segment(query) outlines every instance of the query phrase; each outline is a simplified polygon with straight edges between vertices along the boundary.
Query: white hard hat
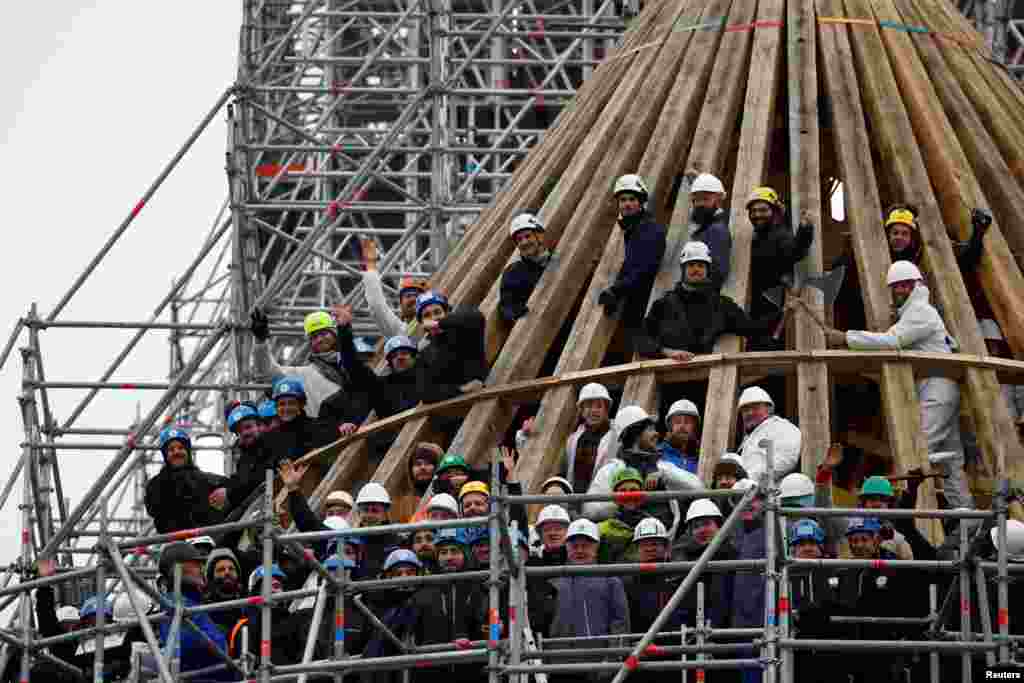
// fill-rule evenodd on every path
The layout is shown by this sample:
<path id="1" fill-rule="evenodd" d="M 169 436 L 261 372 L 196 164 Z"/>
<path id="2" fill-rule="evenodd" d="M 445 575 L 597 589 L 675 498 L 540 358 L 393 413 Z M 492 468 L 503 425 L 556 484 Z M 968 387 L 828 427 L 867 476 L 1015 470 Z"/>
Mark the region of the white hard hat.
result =
<path id="1" fill-rule="evenodd" d="M 757 403 L 767 403 L 774 409 L 774 403 L 770 395 L 763 389 L 757 386 L 753 386 L 745 389 L 741 394 L 738 402 L 737 409 L 741 409 L 745 406 Z"/>
<path id="2" fill-rule="evenodd" d="M 724 186 L 719 178 L 709 173 L 700 173 L 691 185 L 690 193 L 701 192 L 708 192 L 726 194 Z"/>
<path id="3" fill-rule="evenodd" d="M 602 399 L 611 403 L 612 399 L 607 389 L 604 385 L 597 383 L 588 383 L 581 388 L 579 395 L 577 405 L 583 404 L 581 403 L 587 400 Z"/>
<path id="4" fill-rule="evenodd" d="M 546 522 L 555 522 L 562 523 L 566 525 L 570 525 L 570 518 L 567 511 L 561 506 L 552 504 L 544 507 L 541 511 L 537 519 L 536 526 L 539 530 Z"/>
<path id="5" fill-rule="evenodd" d="M 567 534 L 567 539 L 571 539 L 575 536 L 585 536 L 596 542 L 600 542 L 600 534 L 597 525 L 591 520 L 585 518 L 581 518 L 572 522 L 569 526 Z"/>
<path id="6" fill-rule="evenodd" d="M 641 520 L 634 529 L 633 542 L 638 542 L 645 539 L 659 539 L 667 542 L 669 539 L 669 535 L 665 526 L 660 520 L 654 517 L 648 517 Z"/>
<path id="7" fill-rule="evenodd" d="M 984 340 L 989 341 L 1003 341 L 1004 337 L 1000 327 L 994 319 L 987 318 L 979 320 L 979 329 Z"/>
<path id="8" fill-rule="evenodd" d="M 887 272 L 887 285 L 891 286 L 894 283 L 911 280 L 922 280 L 923 276 L 917 266 L 909 261 L 901 260 L 892 263 Z"/>
<path id="9" fill-rule="evenodd" d="M 785 476 L 780 483 L 780 494 L 782 498 L 787 498 L 800 497 L 815 494 L 815 489 L 814 484 L 808 476 L 798 472 L 794 472 Z"/>
<path id="10" fill-rule="evenodd" d="M 709 247 L 704 242 L 696 241 L 692 241 L 685 244 L 680 255 L 680 264 L 684 265 L 689 262 L 694 261 L 702 261 L 708 264 L 712 264 L 712 259 Z"/>
<path id="11" fill-rule="evenodd" d="M 691 401 L 684 398 L 673 403 L 670 407 L 665 418 L 667 424 L 674 415 L 689 415 L 695 417 L 699 421 L 701 417 L 696 405 Z"/>
<path id="12" fill-rule="evenodd" d="M 131 598 L 127 592 L 122 592 L 117 595 L 112 608 L 113 618 L 116 623 L 122 623 L 135 620 L 138 617 L 131 603 Z M 136 599 L 145 613 L 148 613 L 152 605 L 149 595 L 140 589 L 132 588 Z"/>
<path id="13" fill-rule="evenodd" d="M 731 490 L 742 491 L 746 491 L 750 488 L 755 485 L 754 481 L 748 478 L 745 478 L 735 482 L 731 488 Z"/>
<path id="14" fill-rule="evenodd" d="M 620 408 L 615 418 L 614 426 L 619 435 L 623 434 L 626 429 L 633 425 L 646 420 L 652 421 L 656 421 L 656 416 L 648 414 L 644 409 L 638 406 L 633 405 Z"/>
<path id="15" fill-rule="evenodd" d="M 559 476 L 551 476 L 542 483 L 540 491 L 544 491 L 549 485 L 556 484 L 565 490 L 567 494 L 571 494 L 575 493 L 573 486 L 566 478 Z"/>
<path id="16" fill-rule="evenodd" d="M 334 515 L 326 517 L 323 521 L 324 525 L 333 530 L 346 530 L 351 528 L 350 524 L 347 520 L 340 516 Z"/>
<path id="17" fill-rule="evenodd" d="M 685 520 L 687 524 L 694 519 L 706 517 L 713 517 L 724 518 L 720 509 L 711 499 L 699 499 L 692 502 L 688 508 Z"/>
<path id="18" fill-rule="evenodd" d="M 738 454 L 733 452 L 725 452 L 721 457 L 718 464 L 726 463 L 730 463 L 734 464 L 739 467 L 743 467 L 744 466 L 742 457 Z"/>
<path id="19" fill-rule="evenodd" d="M 79 609 L 71 605 L 63 605 L 56 611 L 57 621 L 62 623 L 71 622 L 78 622 L 80 619 Z M 117 607 L 115 602 L 115 617 Z"/>
<path id="20" fill-rule="evenodd" d="M 1024 523 L 1014 519 L 1007 519 L 1007 551 L 1008 559 L 1015 562 L 1024 562 Z M 994 526 L 990 531 L 990 537 L 993 545 L 998 549 L 998 526 Z"/>
<path id="21" fill-rule="evenodd" d="M 208 553 L 216 548 L 216 544 L 212 537 L 205 535 L 190 538 L 186 542 L 196 547 L 202 552 Z M 204 552 L 203 547 L 207 547 Z"/>
<path id="22" fill-rule="evenodd" d="M 627 192 L 634 193 L 641 197 L 642 202 L 650 195 L 648 189 L 642 177 L 635 174 L 628 174 L 620 177 L 616 180 L 613 190 L 613 195 L 617 197 L 620 193 Z"/>
<path id="23" fill-rule="evenodd" d="M 361 489 L 356 499 L 356 506 L 369 503 L 379 503 L 387 505 L 391 505 L 391 499 L 387 490 L 379 482 L 367 482 Z"/>
<path id="24" fill-rule="evenodd" d="M 525 230 L 531 230 L 543 232 L 545 227 L 535 215 L 531 213 L 523 213 L 516 216 L 512 221 L 510 225 L 509 232 L 510 237 L 514 237 L 519 232 Z"/>
<path id="25" fill-rule="evenodd" d="M 340 503 L 346 505 L 350 508 L 353 507 L 353 500 L 351 494 L 346 491 L 333 491 L 329 493 L 325 501 L 325 505 L 328 505 L 332 503 Z"/>
<path id="26" fill-rule="evenodd" d="M 427 507 L 428 512 L 435 509 L 447 511 L 459 516 L 459 507 L 454 497 L 446 493 L 441 493 L 433 496 L 430 500 Z"/>

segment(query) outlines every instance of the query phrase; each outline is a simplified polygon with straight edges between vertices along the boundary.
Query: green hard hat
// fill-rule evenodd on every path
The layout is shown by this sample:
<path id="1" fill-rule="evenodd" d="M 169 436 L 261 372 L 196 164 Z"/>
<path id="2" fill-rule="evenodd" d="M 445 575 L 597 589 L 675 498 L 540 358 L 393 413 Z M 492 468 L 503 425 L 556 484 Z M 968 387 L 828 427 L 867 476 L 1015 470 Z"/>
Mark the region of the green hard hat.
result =
<path id="1" fill-rule="evenodd" d="M 872 476 L 865 480 L 859 496 L 884 496 L 890 498 L 894 496 L 893 487 L 887 478 L 882 476 Z"/>
<path id="2" fill-rule="evenodd" d="M 450 454 L 444 456 L 438 465 L 435 473 L 439 475 L 445 471 L 452 468 L 460 468 L 469 471 L 469 467 L 462 455 Z"/>
<path id="3" fill-rule="evenodd" d="M 636 482 L 642 487 L 645 481 L 637 469 L 629 467 L 623 467 L 616 471 L 612 479 L 612 490 L 615 491 L 619 485 L 627 481 L 632 481 Z"/>

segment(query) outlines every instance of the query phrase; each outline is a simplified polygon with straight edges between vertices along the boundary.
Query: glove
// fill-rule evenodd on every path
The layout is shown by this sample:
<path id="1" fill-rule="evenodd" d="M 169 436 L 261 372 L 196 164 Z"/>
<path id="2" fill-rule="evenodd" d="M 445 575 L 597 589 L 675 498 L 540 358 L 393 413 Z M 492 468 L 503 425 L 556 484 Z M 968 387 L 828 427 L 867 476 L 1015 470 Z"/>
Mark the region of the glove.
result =
<path id="1" fill-rule="evenodd" d="M 974 208 L 971 213 L 971 217 L 972 223 L 975 228 L 983 233 L 989 228 L 992 222 L 992 217 L 990 213 L 980 208 Z"/>
<path id="2" fill-rule="evenodd" d="M 798 226 L 798 233 L 801 237 L 806 236 L 806 239 L 813 240 L 813 235 L 814 227 L 813 223 L 807 222 L 801 222 Z"/>
<path id="3" fill-rule="evenodd" d="M 604 307 L 606 314 L 613 314 L 618 305 L 619 301 L 615 292 L 610 288 L 601 292 L 599 296 L 598 304 Z"/>
<path id="4" fill-rule="evenodd" d="M 266 315 L 257 308 L 251 313 L 251 322 L 250 329 L 254 337 L 257 342 L 265 342 L 269 337 L 269 321 Z"/>

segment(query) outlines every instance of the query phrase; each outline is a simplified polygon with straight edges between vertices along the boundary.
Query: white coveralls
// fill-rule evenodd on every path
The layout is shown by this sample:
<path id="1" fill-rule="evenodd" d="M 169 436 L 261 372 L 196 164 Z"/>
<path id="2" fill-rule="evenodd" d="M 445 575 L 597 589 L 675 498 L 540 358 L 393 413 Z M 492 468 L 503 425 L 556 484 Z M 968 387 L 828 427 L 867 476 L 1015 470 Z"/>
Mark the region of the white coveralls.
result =
<path id="1" fill-rule="evenodd" d="M 766 458 L 765 449 L 759 444 L 766 439 L 774 443 L 774 476 L 776 485 L 788 474 L 796 471 L 799 460 L 802 438 L 801 430 L 786 419 L 776 415 L 770 415 L 745 436 L 739 448 L 739 453 L 743 460 L 743 466 L 747 473 L 747 477 L 755 482 L 759 481 L 766 469 Z"/>
<path id="2" fill-rule="evenodd" d="M 964 456 L 959 424 L 960 393 L 958 383 L 943 377 L 923 377 L 916 382 L 921 414 L 921 425 L 929 453 L 951 451 L 958 454 L 944 464 L 944 493 L 951 508 L 963 507 L 974 508 L 973 499 L 967 486 L 963 468 Z M 848 347 L 853 350 L 893 349 L 938 353 L 953 353 L 956 347 L 955 341 L 951 338 L 939 313 L 929 302 L 929 289 L 922 283 L 918 283 L 899 310 L 899 320 L 885 332 L 847 331 L 846 338 Z"/>

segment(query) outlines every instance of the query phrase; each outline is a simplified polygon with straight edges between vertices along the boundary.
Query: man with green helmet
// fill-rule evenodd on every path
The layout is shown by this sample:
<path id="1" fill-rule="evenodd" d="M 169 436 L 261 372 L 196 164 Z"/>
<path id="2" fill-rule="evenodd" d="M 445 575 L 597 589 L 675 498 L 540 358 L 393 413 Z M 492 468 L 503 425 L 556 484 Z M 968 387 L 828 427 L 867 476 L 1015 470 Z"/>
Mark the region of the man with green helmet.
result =
<path id="1" fill-rule="evenodd" d="M 276 378 L 285 375 L 302 378 L 306 394 L 305 411 L 310 418 L 329 420 L 337 423 L 342 436 L 355 432 L 369 411 L 367 394 L 374 375 L 357 356 L 351 326 L 352 315 L 351 306 L 335 308 L 335 316 L 324 310 L 312 312 L 305 318 L 304 329 L 309 345 L 309 360 L 305 365 L 283 366 L 276 361 L 269 344 L 269 320 L 262 311 L 257 310 L 252 313 L 251 330 L 255 339 L 254 360 L 257 376 Z"/>
<path id="2" fill-rule="evenodd" d="M 598 525 L 601 541 L 598 553 L 598 559 L 601 564 L 639 561 L 638 548 L 632 543 L 635 528 L 640 521 L 649 516 L 643 508 L 642 499 L 645 479 L 637 469 L 630 467 L 620 467 L 612 477 L 612 491 L 619 495 L 616 502 L 617 508 L 615 515 L 608 519 L 601 521 Z"/>
<path id="3" fill-rule="evenodd" d="M 858 507 L 866 509 L 893 509 L 896 498 L 895 493 L 892 485 L 887 477 L 875 475 L 865 479 L 858 497 Z M 891 521 L 882 519 L 881 524 L 880 535 L 882 548 L 891 552 L 900 560 L 914 560 L 914 554 L 910 545 L 904 535 L 895 529 Z M 844 558 L 851 557 L 847 547 L 843 547 L 841 555 Z"/>

